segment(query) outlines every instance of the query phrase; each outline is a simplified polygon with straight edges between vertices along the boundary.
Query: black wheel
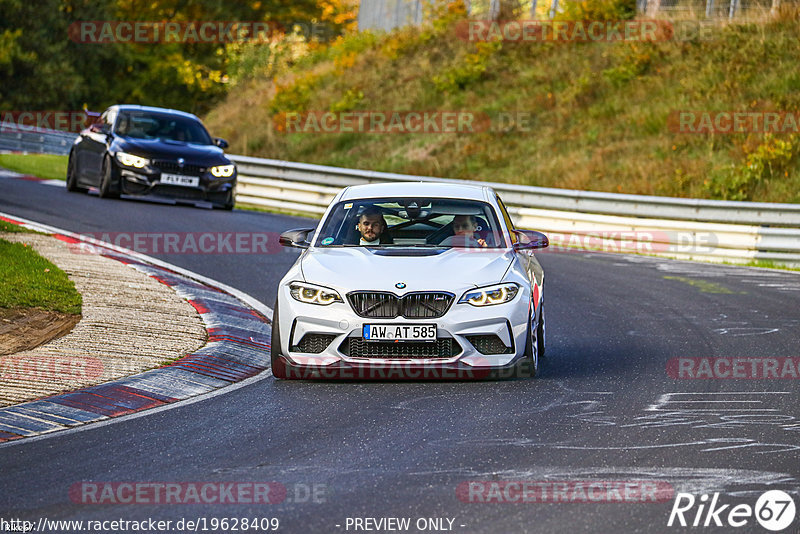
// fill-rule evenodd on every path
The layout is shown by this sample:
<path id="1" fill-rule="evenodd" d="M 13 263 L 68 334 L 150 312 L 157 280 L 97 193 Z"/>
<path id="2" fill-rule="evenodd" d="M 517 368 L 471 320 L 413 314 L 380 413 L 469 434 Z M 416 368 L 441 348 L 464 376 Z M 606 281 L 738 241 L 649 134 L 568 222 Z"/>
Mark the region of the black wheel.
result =
<path id="1" fill-rule="evenodd" d="M 520 375 L 524 377 L 534 377 L 538 374 L 539 359 L 538 346 L 539 348 L 538 336 L 533 335 L 534 331 L 538 334 L 539 329 L 533 327 L 532 323 L 533 317 L 529 314 L 526 342 L 524 357 L 519 366 Z"/>
<path id="2" fill-rule="evenodd" d="M 102 198 L 116 198 L 119 196 L 118 189 L 119 185 L 113 163 L 110 158 L 106 156 L 103 167 L 103 173 L 100 184 L 99 191 L 99 196 Z"/>
<path id="3" fill-rule="evenodd" d="M 77 179 L 77 175 L 75 171 L 75 166 L 72 153 L 70 155 L 68 161 L 68 165 L 66 179 L 66 185 L 67 191 L 72 192 L 78 192 L 86 190 L 79 186 Z"/>
<path id="4" fill-rule="evenodd" d="M 228 193 L 225 203 L 223 204 L 222 208 L 229 211 L 234 209 L 235 204 L 235 190 L 231 189 Z"/>
<path id="5" fill-rule="evenodd" d="M 539 323 L 537 329 L 537 336 L 538 358 L 541 359 L 545 357 L 546 349 L 546 327 L 544 310 L 543 303 L 543 298 L 540 304 L 540 316 Z"/>
<path id="6" fill-rule="evenodd" d="M 287 375 L 285 363 L 280 357 L 280 338 L 278 314 L 278 300 L 276 299 L 275 305 L 273 311 L 271 342 L 271 367 L 273 376 L 278 379 L 286 379 Z"/>

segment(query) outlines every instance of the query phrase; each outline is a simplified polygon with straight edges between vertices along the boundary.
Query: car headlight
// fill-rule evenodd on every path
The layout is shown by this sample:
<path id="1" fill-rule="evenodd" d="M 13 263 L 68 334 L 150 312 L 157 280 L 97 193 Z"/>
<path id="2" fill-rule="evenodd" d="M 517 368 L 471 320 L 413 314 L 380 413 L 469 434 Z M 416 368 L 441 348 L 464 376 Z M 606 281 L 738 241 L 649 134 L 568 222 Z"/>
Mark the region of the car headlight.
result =
<path id="1" fill-rule="evenodd" d="M 505 283 L 476 289 L 465 292 L 458 303 L 468 303 L 474 306 L 488 306 L 508 302 L 514 299 L 519 290 L 519 286 L 515 283 Z"/>
<path id="2" fill-rule="evenodd" d="M 293 282 L 289 286 L 292 297 L 300 302 L 321 305 L 329 305 L 335 302 L 343 302 L 341 297 L 335 290 L 321 286 L 299 282 Z"/>
<path id="3" fill-rule="evenodd" d="M 126 166 L 138 168 L 142 168 L 149 164 L 149 160 L 135 155 L 123 152 L 116 152 L 116 158 L 121 164 Z"/>
<path id="4" fill-rule="evenodd" d="M 233 175 L 235 168 L 234 163 L 229 165 L 222 165 L 211 167 L 210 171 L 213 176 L 218 178 L 229 177 Z"/>

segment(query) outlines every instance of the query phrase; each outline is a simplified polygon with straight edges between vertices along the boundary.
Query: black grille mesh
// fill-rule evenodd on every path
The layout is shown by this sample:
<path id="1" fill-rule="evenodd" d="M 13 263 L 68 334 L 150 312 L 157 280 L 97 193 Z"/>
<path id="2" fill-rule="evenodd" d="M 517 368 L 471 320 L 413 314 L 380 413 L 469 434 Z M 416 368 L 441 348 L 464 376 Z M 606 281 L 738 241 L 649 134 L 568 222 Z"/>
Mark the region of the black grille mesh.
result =
<path id="1" fill-rule="evenodd" d="M 338 350 L 351 357 L 370 358 L 449 358 L 459 353 L 461 348 L 453 338 L 441 338 L 434 342 L 378 342 L 366 341 L 361 338 L 346 338 Z"/>
<path id="2" fill-rule="evenodd" d="M 406 318 L 439 318 L 445 314 L 454 300 L 454 294 L 442 292 L 428 292 L 410 293 L 401 297 L 387 292 L 354 292 L 347 295 L 353 309 L 359 316 L 369 318 L 394 318 L 401 315 Z"/>
<path id="3" fill-rule="evenodd" d="M 308 333 L 303 336 L 299 343 L 292 348 L 292 350 L 297 352 L 318 354 L 324 351 L 330 344 L 336 336 L 329 334 L 316 334 Z"/>
<path id="4" fill-rule="evenodd" d="M 513 352 L 513 347 L 507 347 L 497 335 L 492 334 L 490 335 L 477 335 L 465 336 L 468 340 L 475 348 L 479 352 L 486 355 L 493 354 L 509 354 Z"/>
<path id="5" fill-rule="evenodd" d="M 186 175 L 199 176 L 205 172 L 206 167 L 188 164 L 181 166 L 176 162 L 164 161 L 155 161 L 153 164 L 163 172 Z"/>

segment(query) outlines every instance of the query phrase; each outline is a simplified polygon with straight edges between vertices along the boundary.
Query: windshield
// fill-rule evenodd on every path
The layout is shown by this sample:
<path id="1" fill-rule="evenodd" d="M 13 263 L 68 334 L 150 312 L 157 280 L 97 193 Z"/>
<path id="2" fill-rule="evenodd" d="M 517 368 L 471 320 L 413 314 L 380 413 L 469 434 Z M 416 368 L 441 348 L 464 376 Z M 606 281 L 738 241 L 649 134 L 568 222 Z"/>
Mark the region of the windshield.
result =
<path id="1" fill-rule="evenodd" d="M 176 115 L 138 111 L 122 111 L 118 119 L 115 131 L 118 135 L 136 139 L 158 139 L 205 145 L 211 145 L 212 141 L 208 133 L 200 122 L 186 117 Z"/>
<path id="2" fill-rule="evenodd" d="M 341 202 L 334 206 L 317 233 L 316 246 L 325 247 L 345 246 L 479 248 L 504 248 L 505 244 L 493 209 L 486 202 L 454 199 L 426 198 L 402 198 L 398 199 L 366 199 Z"/>

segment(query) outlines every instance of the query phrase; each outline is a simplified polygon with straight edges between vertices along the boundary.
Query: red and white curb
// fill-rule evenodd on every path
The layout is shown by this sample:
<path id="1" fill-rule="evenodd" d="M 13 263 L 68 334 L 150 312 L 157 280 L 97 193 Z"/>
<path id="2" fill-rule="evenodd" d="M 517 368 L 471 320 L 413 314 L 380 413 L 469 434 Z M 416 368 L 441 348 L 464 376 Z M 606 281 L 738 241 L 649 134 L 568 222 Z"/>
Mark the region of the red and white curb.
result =
<path id="1" fill-rule="evenodd" d="M 126 264 L 171 287 L 198 311 L 208 333 L 208 344 L 166 366 L 113 381 L 0 409 L 0 442 L 13 441 L 131 414 L 145 410 L 164 406 L 214 391 L 256 376 L 269 368 L 270 356 L 270 320 L 273 311 L 252 297 L 218 282 L 135 252 L 0 212 L 0 220 L 50 234 L 67 243 L 89 242 L 105 256 Z"/>

